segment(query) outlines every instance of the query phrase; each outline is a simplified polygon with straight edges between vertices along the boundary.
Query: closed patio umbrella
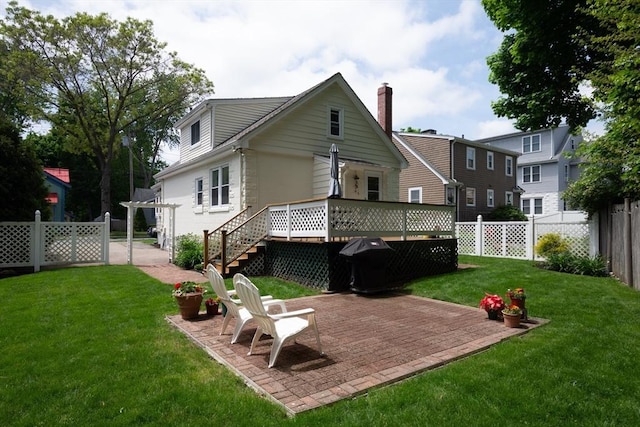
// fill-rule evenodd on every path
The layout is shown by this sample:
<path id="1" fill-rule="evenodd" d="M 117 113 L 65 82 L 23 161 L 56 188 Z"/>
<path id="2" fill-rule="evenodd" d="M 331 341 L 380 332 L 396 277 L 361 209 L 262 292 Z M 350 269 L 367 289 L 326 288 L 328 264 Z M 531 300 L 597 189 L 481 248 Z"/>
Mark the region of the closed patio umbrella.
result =
<path id="1" fill-rule="evenodd" d="M 331 176 L 329 189 L 328 194 L 328 198 L 339 198 L 342 196 L 341 189 L 339 181 L 339 166 L 338 149 L 336 145 L 332 143 L 330 151 L 330 176 Z"/>

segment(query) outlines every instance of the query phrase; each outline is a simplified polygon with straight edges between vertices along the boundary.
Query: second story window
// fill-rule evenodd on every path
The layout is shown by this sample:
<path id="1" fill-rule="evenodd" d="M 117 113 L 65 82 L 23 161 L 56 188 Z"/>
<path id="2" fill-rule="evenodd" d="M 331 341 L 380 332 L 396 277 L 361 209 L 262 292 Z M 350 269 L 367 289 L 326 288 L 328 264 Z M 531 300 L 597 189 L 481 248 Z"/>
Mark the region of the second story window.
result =
<path id="1" fill-rule="evenodd" d="M 467 169 L 470 169 L 475 170 L 476 166 L 475 157 L 475 148 L 470 147 L 466 147 L 466 165 Z"/>
<path id="2" fill-rule="evenodd" d="M 523 170 L 522 180 L 524 183 L 541 182 L 540 167 L 538 164 L 537 166 L 527 166 L 523 167 L 522 172 Z"/>
<path id="3" fill-rule="evenodd" d="M 331 107 L 329 111 L 329 136 L 336 138 L 343 138 L 343 110 L 338 108 Z"/>
<path id="4" fill-rule="evenodd" d="M 494 169 L 494 153 L 490 151 L 488 151 L 487 154 L 487 169 L 492 170 Z"/>
<path id="5" fill-rule="evenodd" d="M 211 171 L 211 207 L 221 206 L 229 204 L 229 166 L 222 166 Z"/>
<path id="6" fill-rule="evenodd" d="M 513 158 L 510 156 L 506 156 L 505 159 L 505 175 L 508 176 L 513 176 Z"/>
<path id="7" fill-rule="evenodd" d="M 536 135 L 532 135 L 523 137 L 522 144 L 522 152 L 525 153 L 536 152 L 541 150 L 540 143 L 540 134 Z"/>
<path id="8" fill-rule="evenodd" d="M 197 178 L 195 182 L 195 193 L 194 197 L 196 206 L 202 206 L 203 202 L 203 179 L 201 178 Z"/>
<path id="9" fill-rule="evenodd" d="M 191 125 L 191 145 L 197 144 L 200 140 L 200 121 L 197 121 Z"/>

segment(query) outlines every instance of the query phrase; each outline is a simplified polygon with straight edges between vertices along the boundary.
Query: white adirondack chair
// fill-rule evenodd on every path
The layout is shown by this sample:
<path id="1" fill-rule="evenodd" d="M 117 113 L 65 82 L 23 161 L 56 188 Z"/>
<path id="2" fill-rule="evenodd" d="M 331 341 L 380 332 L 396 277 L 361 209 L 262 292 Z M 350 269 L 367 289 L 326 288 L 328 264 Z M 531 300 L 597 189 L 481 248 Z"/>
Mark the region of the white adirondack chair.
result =
<path id="1" fill-rule="evenodd" d="M 241 300 L 232 297 L 236 295 L 236 290 L 227 290 L 223 278 L 213 265 L 209 264 L 207 267 L 207 275 L 214 291 L 222 303 L 226 306 L 227 312 L 222 324 L 220 335 L 223 335 L 232 317 L 237 321 L 232 336 L 231 343 L 234 344 L 236 343 L 240 334 L 246 323 L 250 321 L 252 317 L 248 310 L 242 306 Z M 286 307 L 283 300 L 274 299 L 269 295 L 260 297 L 263 302 L 267 305 L 280 305 L 282 312 L 286 312 Z"/>
<path id="2" fill-rule="evenodd" d="M 314 309 L 308 308 L 280 314 L 269 314 L 260 298 L 259 290 L 247 277 L 237 273 L 234 277 L 234 284 L 237 294 L 258 325 L 257 329 L 252 341 L 248 355 L 252 354 L 255 346 L 263 334 L 271 335 L 274 339 L 271 350 L 268 367 L 273 367 L 284 343 L 300 334 L 308 329 L 314 330 L 320 354 L 323 355 L 319 334 L 316 322 Z"/>

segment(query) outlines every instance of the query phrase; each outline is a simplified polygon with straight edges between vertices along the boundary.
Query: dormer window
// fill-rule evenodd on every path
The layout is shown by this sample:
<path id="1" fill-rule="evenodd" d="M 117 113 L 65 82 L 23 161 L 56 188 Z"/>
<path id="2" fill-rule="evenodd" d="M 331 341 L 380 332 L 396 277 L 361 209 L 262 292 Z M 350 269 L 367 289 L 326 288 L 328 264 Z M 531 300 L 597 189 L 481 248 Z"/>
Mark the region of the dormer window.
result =
<path id="1" fill-rule="evenodd" d="M 191 145 L 194 145 L 200 142 L 200 121 L 197 121 L 191 125 Z"/>
<path id="2" fill-rule="evenodd" d="M 541 150 L 540 141 L 540 135 L 539 134 L 533 135 L 523 137 L 522 142 L 522 152 L 524 153 L 537 152 Z"/>
<path id="3" fill-rule="evenodd" d="M 339 108 L 331 107 L 329 110 L 329 126 L 328 133 L 329 137 L 338 138 L 343 139 L 343 110 Z"/>

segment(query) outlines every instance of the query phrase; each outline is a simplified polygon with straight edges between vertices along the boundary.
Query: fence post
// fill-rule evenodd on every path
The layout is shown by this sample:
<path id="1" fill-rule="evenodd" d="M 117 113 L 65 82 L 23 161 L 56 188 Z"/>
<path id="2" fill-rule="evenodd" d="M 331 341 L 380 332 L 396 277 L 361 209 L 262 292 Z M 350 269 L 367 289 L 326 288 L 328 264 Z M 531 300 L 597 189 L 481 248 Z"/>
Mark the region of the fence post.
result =
<path id="1" fill-rule="evenodd" d="M 482 215 L 478 215 L 477 217 L 476 232 L 476 240 L 475 238 L 476 243 L 475 254 L 478 256 L 483 256 L 483 249 L 484 245 L 483 240 L 483 220 Z"/>
<path id="2" fill-rule="evenodd" d="M 528 241 L 526 242 L 527 252 L 527 258 L 530 258 L 531 260 L 535 260 L 535 219 L 533 215 L 531 215 L 528 220 L 526 238 Z"/>
<path id="3" fill-rule="evenodd" d="M 32 250 L 34 263 L 34 272 L 40 272 L 41 245 L 41 213 L 38 209 L 35 212 L 35 217 L 33 246 Z"/>
<path id="4" fill-rule="evenodd" d="M 106 211 L 104 218 L 104 238 L 103 242 L 104 252 L 104 261 L 106 265 L 109 265 L 110 240 L 110 213 Z"/>
<path id="5" fill-rule="evenodd" d="M 624 202 L 623 240 L 624 249 L 624 253 L 623 257 L 624 261 L 624 273 L 626 284 L 631 287 L 634 288 L 633 277 L 632 250 L 631 221 L 631 216 L 630 199 L 625 197 Z"/>

